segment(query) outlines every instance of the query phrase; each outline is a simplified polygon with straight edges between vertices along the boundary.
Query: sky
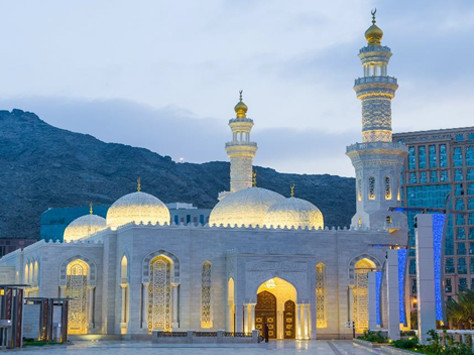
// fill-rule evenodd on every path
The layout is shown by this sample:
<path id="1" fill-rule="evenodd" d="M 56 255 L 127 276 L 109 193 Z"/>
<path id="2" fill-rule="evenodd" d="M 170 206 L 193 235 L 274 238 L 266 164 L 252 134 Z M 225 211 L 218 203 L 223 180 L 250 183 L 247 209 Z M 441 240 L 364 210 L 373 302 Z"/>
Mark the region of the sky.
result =
<path id="1" fill-rule="evenodd" d="M 107 142 L 117 142 L 141 147 L 188 162 L 227 160 L 223 144 L 232 139 L 228 120 L 235 116 L 233 108 L 242 89 L 249 116 L 255 123 L 251 137 L 260 146 L 253 164 L 271 167 L 282 172 L 355 176 L 344 147 L 361 140 L 361 107 L 352 88 L 355 78 L 362 76 L 362 67 L 357 56 L 359 49 L 366 44 L 364 33 L 371 23 L 370 11 L 377 7 L 377 24 L 384 32 L 382 43 L 390 47 L 393 53 L 388 70 L 389 75 L 398 77 L 399 88 L 392 103 L 394 132 L 474 126 L 474 2 L 470 0 L 449 1 L 305 0 L 175 0 L 87 0 L 75 1 L 53 0 L 0 0 L 0 110 L 17 108 L 35 113 L 51 125 L 77 132 L 90 134 Z"/>

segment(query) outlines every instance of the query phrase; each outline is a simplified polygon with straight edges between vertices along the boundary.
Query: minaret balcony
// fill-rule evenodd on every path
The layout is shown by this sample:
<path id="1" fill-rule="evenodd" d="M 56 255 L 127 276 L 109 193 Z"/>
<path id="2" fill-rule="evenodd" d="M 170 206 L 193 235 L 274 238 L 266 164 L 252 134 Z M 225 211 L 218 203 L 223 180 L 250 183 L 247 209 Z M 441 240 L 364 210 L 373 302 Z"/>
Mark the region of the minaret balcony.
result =
<path id="1" fill-rule="evenodd" d="M 357 151 L 370 150 L 397 150 L 402 151 L 408 153 L 408 147 L 404 143 L 392 142 L 366 142 L 364 143 L 356 143 L 352 145 L 346 147 L 346 154 Z"/>
<path id="2" fill-rule="evenodd" d="M 225 145 L 226 148 L 233 147 L 257 147 L 257 143 L 255 142 L 237 141 L 233 141 L 231 142 L 227 142 Z"/>
<path id="3" fill-rule="evenodd" d="M 365 76 L 367 77 L 363 77 L 355 79 L 355 83 L 354 86 L 356 86 L 366 84 L 381 83 L 385 83 L 397 85 L 397 80 L 395 77 L 385 76 Z"/>

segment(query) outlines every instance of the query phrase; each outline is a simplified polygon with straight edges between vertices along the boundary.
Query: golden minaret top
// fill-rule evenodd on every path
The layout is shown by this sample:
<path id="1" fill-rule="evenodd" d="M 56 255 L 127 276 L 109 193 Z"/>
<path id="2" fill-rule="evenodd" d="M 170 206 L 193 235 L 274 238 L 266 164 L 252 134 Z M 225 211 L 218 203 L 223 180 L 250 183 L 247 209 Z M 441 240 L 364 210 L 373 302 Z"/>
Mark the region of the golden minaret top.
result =
<path id="1" fill-rule="evenodd" d="M 239 101 L 234 108 L 237 118 L 246 118 L 246 114 L 248 109 L 247 105 L 242 101 L 242 94 L 243 90 L 241 90 L 239 91 L 240 97 Z"/>
<path id="2" fill-rule="evenodd" d="M 381 45 L 381 40 L 383 36 L 383 32 L 379 27 L 375 25 L 376 21 L 375 16 L 376 12 L 375 8 L 372 12 L 371 10 L 372 18 L 372 25 L 366 30 L 365 34 L 366 40 L 367 38 L 368 45 Z"/>

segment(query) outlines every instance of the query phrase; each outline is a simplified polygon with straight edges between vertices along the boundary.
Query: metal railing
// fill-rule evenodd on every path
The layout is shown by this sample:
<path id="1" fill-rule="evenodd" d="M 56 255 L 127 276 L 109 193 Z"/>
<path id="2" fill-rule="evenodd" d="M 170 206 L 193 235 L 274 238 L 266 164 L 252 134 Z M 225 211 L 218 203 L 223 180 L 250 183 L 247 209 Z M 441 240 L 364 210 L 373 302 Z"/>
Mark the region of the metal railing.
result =
<path id="1" fill-rule="evenodd" d="M 257 147 L 257 143 L 253 142 L 241 141 L 237 141 L 233 142 L 229 142 L 225 144 L 226 147 L 237 146 L 246 146 Z"/>
<path id="2" fill-rule="evenodd" d="M 367 142 L 363 143 L 356 143 L 346 147 L 346 152 L 350 152 L 355 150 L 376 149 L 395 149 L 402 150 L 408 152 L 408 148 L 405 144 L 396 142 Z"/>
<path id="3" fill-rule="evenodd" d="M 366 76 L 368 77 L 363 77 L 355 79 L 355 86 L 363 84 L 378 83 L 384 83 L 397 84 L 397 80 L 395 77 L 385 76 Z"/>
<path id="4" fill-rule="evenodd" d="M 252 333 L 238 332 L 224 332 L 223 335 L 225 337 L 252 337 Z"/>

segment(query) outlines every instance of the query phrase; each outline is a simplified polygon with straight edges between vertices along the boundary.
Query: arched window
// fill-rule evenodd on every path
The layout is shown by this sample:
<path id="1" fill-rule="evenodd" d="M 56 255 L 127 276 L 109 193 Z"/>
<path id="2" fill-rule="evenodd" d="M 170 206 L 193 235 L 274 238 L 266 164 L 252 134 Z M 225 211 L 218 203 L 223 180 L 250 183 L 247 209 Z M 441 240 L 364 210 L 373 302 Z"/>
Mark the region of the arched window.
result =
<path id="1" fill-rule="evenodd" d="M 201 283 L 201 328 L 212 328 L 211 302 L 211 264 L 208 260 L 202 264 Z"/>
<path id="2" fill-rule="evenodd" d="M 38 284 L 39 265 L 37 260 L 36 262 L 35 260 L 34 267 L 34 283 L 37 284 Z"/>
<path id="3" fill-rule="evenodd" d="M 391 200 L 392 198 L 391 180 L 389 176 L 386 176 L 385 179 L 384 184 L 385 182 L 385 199 L 387 200 Z"/>
<path id="4" fill-rule="evenodd" d="M 360 260 L 355 264 L 354 277 L 353 300 L 353 320 L 355 324 L 356 331 L 360 333 L 368 329 L 368 272 L 376 270 L 375 264 L 370 260 L 365 258 Z"/>
<path id="5" fill-rule="evenodd" d="M 316 266 L 316 322 L 317 328 L 327 328 L 327 308 L 326 285 L 326 280 L 325 265 L 322 263 L 318 263 Z"/>
<path id="6" fill-rule="evenodd" d="M 25 264 L 24 273 L 24 282 L 27 284 L 29 281 L 29 268 L 28 264 L 29 263 Z"/>
<path id="7" fill-rule="evenodd" d="M 121 319 L 122 327 L 126 328 L 126 324 L 129 318 L 128 311 L 129 313 L 129 296 L 128 273 L 128 261 L 126 255 L 123 255 L 120 265 L 121 275 L 121 283 L 120 283 L 122 299 L 121 302 Z"/>
<path id="8" fill-rule="evenodd" d="M 88 308 L 87 291 L 87 282 L 89 271 L 89 265 L 85 262 L 79 259 L 76 259 L 68 264 L 66 272 L 67 277 L 66 286 L 66 297 L 70 299 L 69 303 L 68 324 L 68 334 L 87 334 L 87 312 Z"/>
<path id="9" fill-rule="evenodd" d="M 392 222 L 393 221 L 391 216 L 386 216 L 386 222 L 387 224 L 391 224 Z"/>
<path id="10" fill-rule="evenodd" d="M 357 182 L 357 197 L 358 201 L 361 201 L 362 199 L 362 183 L 361 179 L 358 179 Z"/>
<path id="11" fill-rule="evenodd" d="M 171 305 L 172 300 L 171 297 L 171 262 L 167 257 L 160 255 L 150 260 L 150 282 L 148 292 L 148 328 L 150 333 L 153 330 L 172 331 L 171 314 L 172 314 Z"/>
<path id="12" fill-rule="evenodd" d="M 33 262 L 30 262 L 29 269 L 29 281 L 30 283 L 34 283 L 34 269 Z"/>
<path id="13" fill-rule="evenodd" d="M 228 292 L 228 316 L 227 325 L 228 323 L 227 329 L 230 333 L 235 331 L 235 312 L 234 291 L 234 281 L 231 277 L 228 281 L 227 294 Z"/>
<path id="14" fill-rule="evenodd" d="M 375 199 L 375 177 L 371 176 L 368 181 L 369 186 L 368 191 L 368 198 L 372 200 Z"/>
<path id="15" fill-rule="evenodd" d="M 358 227 L 361 228 L 363 223 L 362 218 L 359 218 L 358 221 Z"/>

